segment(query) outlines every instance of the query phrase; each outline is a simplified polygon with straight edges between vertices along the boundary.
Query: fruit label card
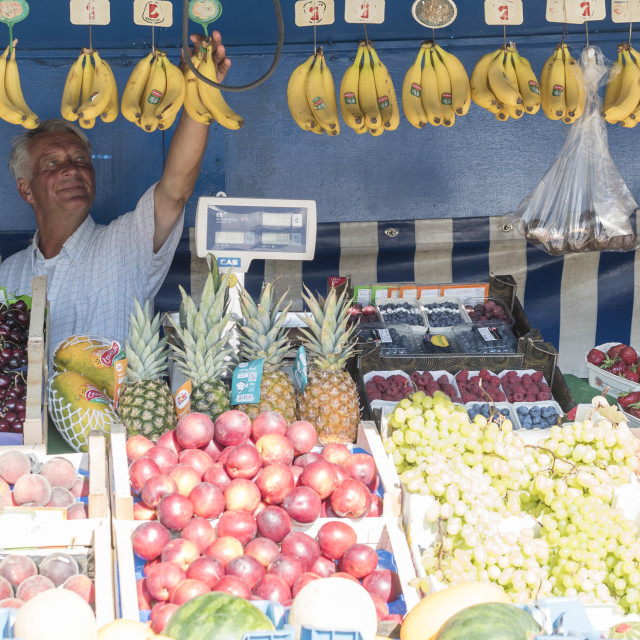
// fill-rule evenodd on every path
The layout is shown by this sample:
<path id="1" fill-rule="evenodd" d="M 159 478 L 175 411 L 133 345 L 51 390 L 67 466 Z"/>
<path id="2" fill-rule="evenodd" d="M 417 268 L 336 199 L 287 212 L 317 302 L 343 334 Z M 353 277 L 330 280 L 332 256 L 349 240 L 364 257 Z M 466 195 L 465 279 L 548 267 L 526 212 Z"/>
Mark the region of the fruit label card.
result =
<path id="1" fill-rule="evenodd" d="M 143 26 L 171 27 L 173 23 L 173 4 L 168 0 L 134 0 L 133 11 L 134 23 Z"/>
<path id="2" fill-rule="evenodd" d="M 606 11 L 605 0 L 547 0 L 546 20 L 550 22 L 581 24 L 590 21 L 604 20 L 606 17 Z"/>
<path id="3" fill-rule="evenodd" d="M 16 527 L 14 528 L 37 526 L 46 526 L 66 520 L 67 514 L 66 508 L 52 507 L 2 507 L 0 510 L 0 521 L 3 527 Z"/>
<path id="4" fill-rule="evenodd" d="M 419 286 L 417 290 L 417 295 L 418 299 L 428 298 L 432 297 L 440 297 L 441 293 L 441 286 Z"/>
<path id="5" fill-rule="evenodd" d="M 108 25 L 110 22 L 110 5 L 109 0 L 70 0 L 70 20 L 73 25 Z"/>
<path id="6" fill-rule="evenodd" d="M 385 0 L 345 0 L 345 21 L 349 23 L 383 24 L 385 15 Z"/>
<path id="7" fill-rule="evenodd" d="M 260 388 L 263 370 L 264 357 L 253 361 L 241 363 L 234 370 L 232 379 L 231 400 L 232 405 L 247 403 L 251 404 L 260 402 Z"/>
<path id="8" fill-rule="evenodd" d="M 14 24 L 23 20 L 29 15 L 29 6 L 25 0 L 0 0 L 0 21 L 5 23 Z"/>
<path id="9" fill-rule="evenodd" d="M 457 15 L 457 8 L 455 4 L 452 0 L 415 0 L 412 6 L 412 14 L 414 18 L 419 24 L 428 28 L 436 29 L 445 27 L 453 23 Z"/>
<path id="10" fill-rule="evenodd" d="M 451 285 L 453 286 L 442 287 L 442 291 L 441 295 L 444 297 L 450 296 L 468 299 L 468 298 L 487 299 L 489 284 L 475 284 L 473 285 Z"/>
<path id="11" fill-rule="evenodd" d="M 612 0 L 611 5 L 611 18 L 614 23 L 635 22 L 640 22 L 640 0 Z"/>
<path id="12" fill-rule="evenodd" d="M 292 378 L 295 388 L 301 393 L 303 393 L 308 380 L 306 351 L 304 346 L 300 346 L 297 351 L 296 358 L 293 367 Z"/>
<path id="13" fill-rule="evenodd" d="M 365 303 L 371 302 L 372 298 L 372 292 L 370 286 L 354 286 L 354 299 L 356 302 Z"/>
<path id="14" fill-rule="evenodd" d="M 300 27 L 326 25 L 332 25 L 335 21 L 335 9 L 334 0 L 300 0 L 295 3 L 295 24 Z"/>
<path id="15" fill-rule="evenodd" d="M 522 0 L 485 0 L 484 6 L 485 12 L 485 21 L 487 25 L 521 25 L 523 22 L 523 5 Z"/>
<path id="16" fill-rule="evenodd" d="M 400 297 L 406 299 L 418 299 L 418 288 L 414 286 L 401 286 L 400 289 Z"/>

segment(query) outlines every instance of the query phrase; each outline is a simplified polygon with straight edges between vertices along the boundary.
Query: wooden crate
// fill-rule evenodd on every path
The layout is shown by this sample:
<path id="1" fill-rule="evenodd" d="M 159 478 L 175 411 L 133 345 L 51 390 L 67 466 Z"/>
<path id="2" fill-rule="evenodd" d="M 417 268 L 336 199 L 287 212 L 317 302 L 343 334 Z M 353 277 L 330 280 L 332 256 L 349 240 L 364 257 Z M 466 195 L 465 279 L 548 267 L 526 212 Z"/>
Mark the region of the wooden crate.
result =
<path id="1" fill-rule="evenodd" d="M 89 475 L 88 515 L 89 519 L 102 519 L 110 517 L 109 502 L 108 497 L 106 447 L 104 432 L 95 430 L 90 432 L 89 439 L 88 452 L 84 453 L 75 452 L 71 453 L 54 455 L 47 455 L 40 449 L 25 452 L 35 457 L 39 462 L 43 463 L 52 458 L 59 457 L 67 459 L 74 465 L 77 475 Z M 0 453 L 4 453 L 11 450 L 25 451 L 24 447 L 4 447 Z"/>
<path id="2" fill-rule="evenodd" d="M 357 533 L 358 542 L 366 544 L 376 550 L 384 550 L 393 555 L 397 571 L 402 587 L 402 593 L 407 611 L 414 607 L 421 597 L 417 590 L 409 584 L 417 578 L 406 538 L 398 526 L 387 518 L 363 518 L 358 521 L 338 519 L 351 525 Z M 120 520 L 113 523 L 113 531 L 116 560 L 114 584 L 116 585 L 115 597 L 116 617 L 138 620 L 140 613 L 138 609 L 136 583 L 137 578 L 134 555 L 131 542 L 131 535 L 142 522 Z M 294 526 L 294 530 L 303 531 L 312 536 L 316 535 L 321 526 L 332 519 L 322 518 L 307 526 Z"/>
<path id="3" fill-rule="evenodd" d="M 47 276 L 37 276 L 32 279 L 32 302 L 27 350 L 28 365 L 27 376 L 27 389 L 26 412 L 22 435 L 16 434 L 0 433 L 0 449 L 20 447 L 46 452 L 48 421 L 46 393 L 46 386 L 48 378 L 48 325 Z"/>
<path id="4" fill-rule="evenodd" d="M 13 553 L 26 554 L 36 559 L 56 551 L 61 551 L 78 557 L 81 565 L 89 563 L 94 569 L 88 573 L 95 583 L 95 609 L 97 624 L 101 626 L 113 620 L 115 616 L 113 575 L 113 554 L 110 521 L 105 518 L 100 519 L 65 521 L 52 524 L 27 527 L 0 527 L 0 555 L 4 556 Z"/>

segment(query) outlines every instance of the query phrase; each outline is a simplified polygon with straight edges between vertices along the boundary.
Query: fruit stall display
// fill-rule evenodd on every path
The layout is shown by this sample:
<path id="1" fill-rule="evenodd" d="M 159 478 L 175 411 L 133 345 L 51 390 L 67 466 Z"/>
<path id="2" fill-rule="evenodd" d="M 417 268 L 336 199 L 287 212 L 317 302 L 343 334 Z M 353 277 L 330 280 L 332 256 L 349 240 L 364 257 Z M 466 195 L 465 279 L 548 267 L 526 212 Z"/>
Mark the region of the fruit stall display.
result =
<path id="1" fill-rule="evenodd" d="M 0 305 L 0 448 L 28 445 L 32 448 L 44 450 L 47 428 L 47 412 L 43 405 L 44 385 L 47 378 L 48 364 L 46 360 L 47 347 L 45 326 L 47 302 L 46 297 L 46 276 L 36 276 L 32 281 L 32 289 L 29 304 L 23 298 L 6 300 L 6 304 Z"/>

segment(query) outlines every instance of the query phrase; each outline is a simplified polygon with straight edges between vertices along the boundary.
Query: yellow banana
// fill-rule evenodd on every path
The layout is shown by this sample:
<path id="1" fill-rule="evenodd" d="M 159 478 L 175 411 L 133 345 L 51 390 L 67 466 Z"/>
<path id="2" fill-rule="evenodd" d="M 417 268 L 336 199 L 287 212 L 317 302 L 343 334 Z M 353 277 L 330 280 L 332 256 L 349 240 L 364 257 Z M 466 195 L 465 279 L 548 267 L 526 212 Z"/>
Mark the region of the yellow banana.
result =
<path id="1" fill-rule="evenodd" d="M 373 46 L 371 44 L 369 50 L 371 57 L 379 109 L 383 127 L 389 130 L 395 130 L 399 126 L 400 118 L 399 107 L 395 90 L 390 74 L 386 66 L 383 64 Z"/>
<path id="2" fill-rule="evenodd" d="M 502 122 L 506 122 L 509 118 L 510 117 L 507 112 L 502 109 L 498 110 L 495 114 L 496 119 Z"/>
<path id="3" fill-rule="evenodd" d="M 604 113 L 617 102 L 620 92 L 622 81 L 622 72 L 624 68 L 624 62 L 622 52 L 622 46 L 618 45 L 618 57 L 616 62 L 612 66 L 609 72 L 608 80 L 605 91 L 603 103 L 603 113 Z"/>
<path id="4" fill-rule="evenodd" d="M 584 110 L 585 90 L 581 69 L 576 60 L 572 57 L 566 44 L 563 44 L 564 61 L 565 71 L 565 91 L 566 113 L 563 119 L 566 123 L 571 123 L 581 116 Z"/>
<path id="5" fill-rule="evenodd" d="M 498 54 L 491 61 L 488 68 L 487 76 L 488 86 L 501 104 L 515 107 L 522 104 L 522 99 L 518 90 L 511 82 L 509 77 L 505 74 L 506 56 L 506 51 L 500 47 Z"/>
<path id="6" fill-rule="evenodd" d="M 99 116 L 106 108 L 109 102 L 112 88 L 112 81 L 113 75 L 110 69 L 104 63 L 96 50 L 93 50 L 91 54 L 94 64 L 94 76 L 90 94 L 79 107 L 78 114 L 80 119 L 91 120 Z"/>
<path id="7" fill-rule="evenodd" d="M 364 126 L 364 115 L 359 105 L 358 96 L 358 83 L 361 65 L 366 47 L 366 43 L 361 42 L 358 48 L 354 62 L 345 72 L 342 78 L 339 93 L 340 109 L 344 120 L 347 125 L 356 131 L 362 130 Z"/>
<path id="8" fill-rule="evenodd" d="M 519 87 L 511 50 L 507 49 L 505 53 L 504 69 L 505 75 L 511 87 L 519 93 Z M 514 119 L 520 119 L 524 114 L 524 103 L 519 104 L 514 106 L 510 104 L 505 104 L 504 109 L 509 116 Z"/>
<path id="9" fill-rule="evenodd" d="M 289 78 L 287 89 L 287 101 L 290 112 L 297 125 L 303 130 L 308 131 L 317 128 L 318 125 L 309 106 L 306 93 L 306 82 L 309 71 L 315 59 L 315 54 L 312 54 L 309 58 L 295 69 Z"/>
<path id="10" fill-rule="evenodd" d="M 7 60 L 4 78 L 5 90 L 8 98 L 11 103 L 26 115 L 26 118 L 22 125 L 28 128 L 34 128 L 39 124 L 39 120 L 33 111 L 29 108 L 24 99 L 20 83 L 19 74 L 16 58 L 16 49 L 15 45 L 17 41 L 14 41 L 11 53 Z"/>
<path id="11" fill-rule="evenodd" d="M 438 97 L 441 105 L 443 120 L 443 125 L 448 126 L 454 123 L 455 117 L 452 102 L 451 81 L 447 70 L 443 63 L 434 49 L 431 49 L 430 54 L 431 62 L 435 71 L 437 81 Z"/>
<path id="12" fill-rule="evenodd" d="M 463 65 L 457 57 L 449 53 L 443 49 L 438 44 L 434 43 L 433 46 L 447 70 L 451 82 L 452 104 L 454 111 L 456 115 L 464 115 L 468 112 L 470 105 L 471 97 L 469 77 Z"/>
<path id="13" fill-rule="evenodd" d="M 100 115 L 101 120 L 106 123 L 112 122 L 116 119 L 119 112 L 119 99 L 116 81 L 110 65 L 106 61 L 102 60 L 102 62 L 105 66 L 109 75 L 109 99 L 106 106 Z"/>
<path id="14" fill-rule="evenodd" d="M 636 118 L 632 118 L 630 115 L 629 117 L 625 119 L 618 122 L 622 127 L 627 128 L 631 128 L 635 127 L 638 123 L 638 119 Z"/>
<path id="15" fill-rule="evenodd" d="M 432 50 L 429 45 L 424 48 L 425 53 L 424 64 L 421 77 L 422 87 L 422 104 L 428 123 L 434 126 L 440 126 L 443 122 L 443 113 L 438 86 L 436 73 L 432 63 L 431 54 Z"/>
<path id="16" fill-rule="evenodd" d="M 372 136 L 377 137 L 381 135 L 384 131 L 385 128 L 383 126 L 379 126 L 376 128 L 372 128 L 368 129 L 368 131 Z"/>
<path id="17" fill-rule="evenodd" d="M 122 95 L 121 103 L 120 107 L 122 115 L 128 120 L 135 123 L 140 119 L 141 113 L 141 108 L 140 106 L 143 92 L 150 73 L 154 55 L 153 51 L 144 58 L 139 61 L 131 72 Z"/>
<path id="18" fill-rule="evenodd" d="M 185 89 L 184 107 L 189 117 L 198 122 L 209 125 L 214 121 L 214 117 L 203 104 L 198 88 L 197 79 L 191 68 L 187 65 L 184 69 Z M 204 52 L 201 51 L 197 54 L 192 56 L 191 60 L 195 68 L 198 69 L 203 59 Z"/>
<path id="19" fill-rule="evenodd" d="M 165 125 L 174 121 L 178 112 L 183 105 L 185 92 L 185 82 L 183 72 L 165 56 L 162 59 L 162 65 L 166 78 L 166 89 L 165 94 L 157 105 L 154 113 L 155 117 L 164 122 Z"/>
<path id="20" fill-rule="evenodd" d="M 11 103 L 6 93 L 4 82 L 0 81 L 0 118 L 12 124 L 22 124 L 27 120 L 27 115 L 21 110 Z M 0 80 L 4 78 L 9 48 L 8 46 L 0 58 Z"/>
<path id="21" fill-rule="evenodd" d="M 139 122 L 140 127 L 146 131 L 151 132 L 157 129 L 158 120 L 155 116 L 155 111 L 166 91 L 166 84 L 167 80 L 162 63 L 162 55 L 156 50 L 156 57 L 154 61 L 142 95 L 141 108 L 141 114 Z"/>
<path id="22" fill-rule="evenodd" d="M 61 103 L 61 114 L 63 118 L 69 121 L 74 121 L 78 119 L 77 113 L 80 102 L 80 98 L 82 86 L 83 68 L 83 63 L 86 55 L 83 51 L 71 66 L 67 75 L 63 91 Z"/>
<path id="23" fill-rule="evenodd" d="M 525 110 L 530 114 L 536 114 L 540 107 L 540 89 L 539 84 L 531 65 L 527 59 L 521 56 L 516 49 L 511 50 L 512 57 L 512 61 L 517 78 L 518 86 Z"/>
<path id="24" fill-rule="evenodd" d="M 197 78 L 196 83 L 201 100 L 207 110 L 221 126 L 228 129 L 237 130 L 243 126 L 244 122 L 243 118 L 230 108 L 223 96 L 221 90 L 218 89 Z M 198 69 L 205 77 L 217 82 L 217 71 L 212 53 L 212 46 L 208 45 L 205 56 Z"/>
<path id="25" fill-rule="evenodd" d="M 470 79 L 470 87 L 471 99 L 479 106 L 495 114 L 499 113 L 502 107 L 500 102 L 491 89 L 488 82 L 488 70 L 490 65 L 494 59 L 501 54 L 500 48 L 499 50 L 483 55 L 474 67 Z"/>
<path id="26" fill-rule="evenodd" d="M 545 84 L 540 86 L 544 99 L 541 103 L 546 116 L 554 121 L 563 118 L 566 113 L 565 90 L 565 75 L 562 46 L 558 45 L 552 59 L 549 59 L 545 65 L 549 65 L 548 73 L 545 77 Z"/>
<path id="27" fill-rule="evenodd" d="M 79 118 L 78 123 L 79 124 L 81 128 L 88 129 L 93 128 L 95 124 L 95 118 L 93 119 L 87 119 Z"/>
<path id="28" fill-rule="evenodd" d="M 365 123 L 368 129 L 380 127 L 381 119 L 376 89 L 374 74 L 370 55 L 368 48 L 363 57 L 363 65 L 360 72 L 359 78 L 358 89 L 359 103 L 364 115 Z"/>
<path id="29" fill-rule="evenodd" d="M 327 116 L 331 116 L 335 126 L 330 128 L 327 132 L 330 135 L 335 135 L 339 134 L 340 128 L 339 112 L 337 103 L 335 86 L 333 77 L 324 57 L 323 55 L 321 70 L 324 90 L 324 94 L 326 102 Z"/>
<path id="30" fill-rule="evenodd" d="M 84 64 L 82 72 L 82 85 L 81 89 L 80 102 L 77 106 L 76 111 L 78 111 L 80 105 L 84 103 L 89 98 L 93 86 L 94 74 L 94 67 L 91 60 L 90 51 L 86 49 L 83 58 Z"/>
<path id="31" fill-rule="evenodd" d="M 624 67 L 622 71 L 622 76 L 619 96 L 615 103 L 603 111 L 603 115 L 606 120 L 611 123 L 621 121 L 629 117 L 631 113 L 633 113 L 640 102 L 640 69 L 633 61 L 627 48 L 623 48 L 622 54 L 624 61 Z"/>
<path id="32" fill-rule="evenodd" d="M 325 62 L 322 48 L 318 47 L 316 53 L 315 59 L 309 71 L 306 84 L 306 94 L 309 107 L 317 123 L 325 129 L 328 133 L 339 128 L 339 124 L 337 110 L 337 104 L 335 111 L 332 106 L 335 102 L 335 92 L 333 101 L 330 92 L 330 86 L 326 85 L 322 67 Z"/>
<path id="33" fill-rule="evenodd" d="M 402 105 L 405 116 L 411 125 L 419 129 L 427 125 L 428 119 L 423 106 L 422 99 L 423 90 L 422 81 L 422 63 L 425 56 L 425 49 L 421 47 L 414 62 L 405 74 L 402 91 Z"/>

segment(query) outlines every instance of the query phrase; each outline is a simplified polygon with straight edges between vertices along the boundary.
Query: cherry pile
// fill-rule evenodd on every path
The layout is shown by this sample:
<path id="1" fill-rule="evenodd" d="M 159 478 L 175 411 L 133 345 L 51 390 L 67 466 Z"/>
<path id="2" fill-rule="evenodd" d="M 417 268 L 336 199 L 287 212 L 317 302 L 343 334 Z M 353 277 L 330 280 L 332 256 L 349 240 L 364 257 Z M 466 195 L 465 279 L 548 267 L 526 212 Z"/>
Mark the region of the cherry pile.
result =
<path id="1" fill-rule="evenodd" d="M 26 407 L 26 373 L 19 371 L 14 371 L 27 365 L 27 346 L 29 333 L 30 313 L 25 302 L 20 299 L 7 306 L 0 304 L 0 432 L 22 433 Z"/>

